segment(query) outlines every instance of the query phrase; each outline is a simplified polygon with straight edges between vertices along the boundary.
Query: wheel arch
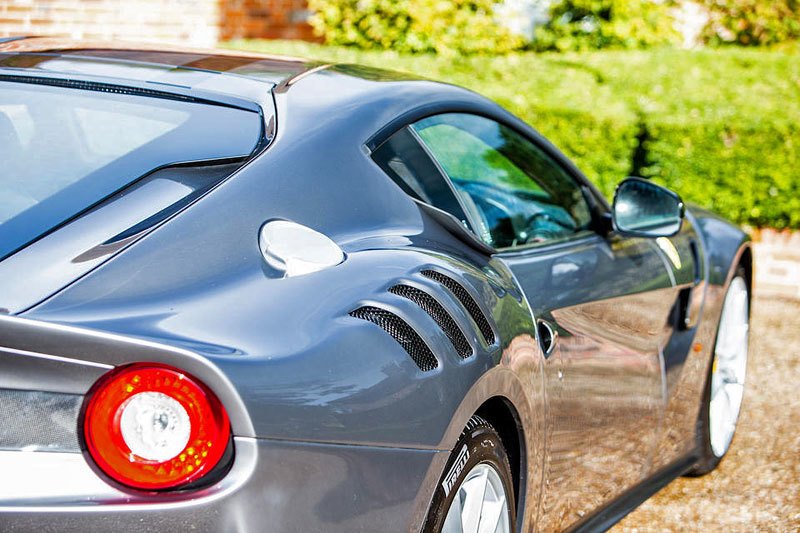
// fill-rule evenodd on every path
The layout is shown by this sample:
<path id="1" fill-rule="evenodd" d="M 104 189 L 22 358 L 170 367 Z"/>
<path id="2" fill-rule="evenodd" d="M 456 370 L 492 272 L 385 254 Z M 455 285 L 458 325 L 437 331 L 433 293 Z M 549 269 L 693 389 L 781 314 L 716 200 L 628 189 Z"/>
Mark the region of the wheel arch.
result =
<path id="1" fill-rule="evenodd" d="M 748 294 L 752 302 L 752 295 L 754 279 L 754 266 L 752 248 L 748 242 L 741 250 L 737 265 L 743 267 L 745 271 L 745 281 L 748 286 Z"/>
<path id="2" fill-rule="evenodd" d="M 473 415 L 481 416 L 497 430 L 509 456 L 512 471 L 517 511 L 517 523 L 522 525 L 522 531 L 532 528 L 538 515 L 541 497 L 544 450 L 544 400 L 541 367 L 538 360 L 534 360 L 525 365 L 504 361 L 484 374 L 471 388 L 454 414 L 441 442 L 440 449 L 453 450 L 464 427 Z M 436 478 L 440 480 L 445 465 L 442 464 Z"/>
<path id="3" fill-rule="evenodd" d="M 525 435 L 519 414 L 511 401 L 503 396 L 494 396 L 483 403 L 478 409 L 475 414 L 486 420 L 498 433 L 508 456 L 512 475 L 515 500 L 518 510 L 520 506 L 520 496 L 524 493 L 526 477 L 522 475 L 527 468 L 526 456 Z"/>

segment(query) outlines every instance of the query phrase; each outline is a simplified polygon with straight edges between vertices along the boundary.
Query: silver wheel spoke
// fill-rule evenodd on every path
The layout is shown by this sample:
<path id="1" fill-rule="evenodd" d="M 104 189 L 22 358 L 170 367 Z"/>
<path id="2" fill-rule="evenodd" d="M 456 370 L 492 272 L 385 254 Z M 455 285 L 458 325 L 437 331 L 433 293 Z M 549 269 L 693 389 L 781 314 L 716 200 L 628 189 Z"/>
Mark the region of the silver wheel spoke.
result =
<path id="1" fill-rule="evenodd" d="M 457 493 L 451 505 L 450 510 L 447 515 L 442 529 L 442 533 L 463 533 L 462 521 L 461 520 L 462 509 L 461 494 Z"/>
<path id="2" fill-rule="evenodd" d="M 724 301 L 714 355 L 715 359 L 711 379 L 711 395 L 709 409 L 709 430 L 712 450 L 717 457 L 724 455 L 730 445 L 736 426 L 741 406 L 747 364 L 749 329 L 748 294 L 746 284 L 740 276 L 732 280 Z"/>
<path id="3" fill-rule="evenodd" d="M 484 469 L 476 477 L 467 479 L 462 486 L 461 490 L 466 491 L 466 498 L 462 514 L 462 524 L 463 530 L 467 533 L 477 533 L 486 489 L 488 472 Z"/>
<path id="4" fill-rule="evenodd" d="M 478 533 L 494 533 L 496 530 L 503 512 L 505 503 L 504 497 L 502 503 L 499 501 L 488 502 L 484 501 L 483 509 L 481 515 Z"/>
<path id="5" fill-rule="evenodd" d="M 505 489 L 499 474 L 493 466 L 487 463 L 480 463 L 470 470 L 458 488 L 446 516 L 442 529 L 443 533 L 510 533 L 510 519 Z"/>

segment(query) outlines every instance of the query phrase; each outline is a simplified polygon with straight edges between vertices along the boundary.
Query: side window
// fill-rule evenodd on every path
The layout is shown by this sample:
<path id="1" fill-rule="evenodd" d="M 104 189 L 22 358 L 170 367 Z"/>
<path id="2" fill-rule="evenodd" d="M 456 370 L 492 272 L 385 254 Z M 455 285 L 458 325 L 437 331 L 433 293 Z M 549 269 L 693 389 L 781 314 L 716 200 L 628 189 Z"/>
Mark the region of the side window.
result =
<path id="1" fill-rule="evenodd" d="M 393 181 L 410 196 L 452 214 L 469 229 L 470 225 L 455 192 L 429 153 L 424 149 L 417 136 L 410 128 L 406 127 L 394 134 L 374 151 L 372 155 L 373 159 Z"/>
<path id="2" fill-rule="evenodd" d="M 461 212 L 467 212 L 476 226 L 476 233 L 488 244 L 499 249 L 504 249 L 565 239 L 588 230 L 591 223 L 591 213 L 578 183 L 542 150 L 515 131 L 490 119 L 474 115 L 453 113 L 430 117 L 413 124 L 411 128 L 450 179 L 458 196 Z"/>

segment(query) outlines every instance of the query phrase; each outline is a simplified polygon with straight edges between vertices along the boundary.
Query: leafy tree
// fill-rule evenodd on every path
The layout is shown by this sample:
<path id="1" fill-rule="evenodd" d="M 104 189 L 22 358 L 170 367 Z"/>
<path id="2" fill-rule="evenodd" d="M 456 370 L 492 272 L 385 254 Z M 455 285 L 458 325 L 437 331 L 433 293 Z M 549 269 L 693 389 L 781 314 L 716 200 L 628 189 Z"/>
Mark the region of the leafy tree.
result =
<path id="1" fill-rule="evenodd" d="M 703 37 L 710 44 L 735 44 L 747 46 L 769 45 L 791 40 L 800 39 L 800 0 L 705 0 L 704 4 L 709 12 L 709 22 L 705 29 Z"/>

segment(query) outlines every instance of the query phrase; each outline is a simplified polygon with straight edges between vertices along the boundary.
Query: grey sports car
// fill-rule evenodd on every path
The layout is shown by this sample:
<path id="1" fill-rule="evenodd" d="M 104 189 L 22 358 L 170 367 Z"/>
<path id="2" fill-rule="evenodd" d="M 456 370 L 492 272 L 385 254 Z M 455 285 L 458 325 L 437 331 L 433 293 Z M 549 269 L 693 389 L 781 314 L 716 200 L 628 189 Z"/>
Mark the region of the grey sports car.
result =
<path id="1" fill-rule="evenodd" d="M 70 43 L 25 37 L 0 43 L 0 531 L 31 531 L 501 532 L 605 529 L 677 475 L 707 473 L 719 463 L 731 444 L 744 388 L 753 264 L 748 237 L 736 227 L 699 208 L 684 206 L 678 195 L 641 178 L 622 179 L 611 205 L 568 159 L 526 124 L 486 99 L 461 88 L 359 66 L 240 54 Z"/>

